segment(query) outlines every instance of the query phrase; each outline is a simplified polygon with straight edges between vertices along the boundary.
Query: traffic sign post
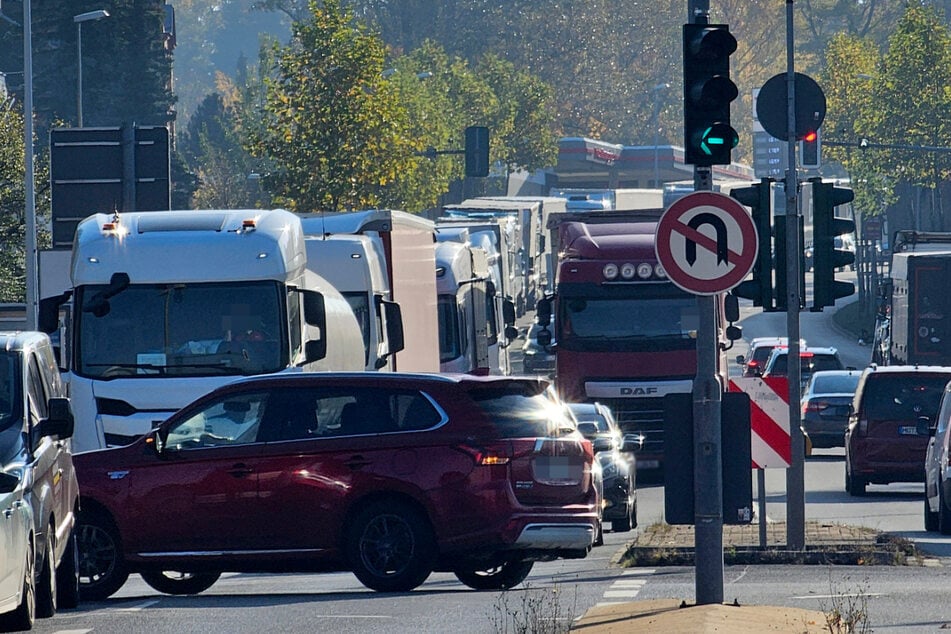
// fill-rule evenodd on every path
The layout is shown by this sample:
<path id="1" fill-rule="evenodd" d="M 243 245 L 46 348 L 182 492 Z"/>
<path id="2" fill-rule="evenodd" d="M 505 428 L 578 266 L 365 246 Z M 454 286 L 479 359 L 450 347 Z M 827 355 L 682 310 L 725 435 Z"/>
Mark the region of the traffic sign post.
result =
<path id="1" fill-rule="evenodd" d="M 674 202 L 659 219 L 655 237 L 655 252 L 669 279 L 683 290 L 698 295 L 697 371 L 692 395 L 694 418 L 694 500 L 696 600 L 699 605 L 723 603 L 723 469 L 721 417 L 722 389 L 717 372 L 718 335 L 715 294 L 727 291 L 740 283 L 752 270 L 757 255 L 758 243 L 756 228 L 751 217 L 739 202 L 722 194 L 706 191 L 697 191 Z M 694 174 L 697 186 L 704 182 L 703 174 Z"/>

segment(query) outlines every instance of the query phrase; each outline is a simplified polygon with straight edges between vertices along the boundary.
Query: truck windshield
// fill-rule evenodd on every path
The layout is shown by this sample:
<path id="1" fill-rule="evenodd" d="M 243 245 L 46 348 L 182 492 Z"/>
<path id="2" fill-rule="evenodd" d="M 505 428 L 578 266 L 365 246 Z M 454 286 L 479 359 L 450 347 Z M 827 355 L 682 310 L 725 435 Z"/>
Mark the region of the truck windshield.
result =
<path id="1" fill-rule="evenodd" d="M 600 298 L 568 297 L 561 301 L 561 321 L 559 345 L 570 349 L 572 342 L 583 342 L 597 346 L 598 342 L 610 345 L 618 345 L 627 350 L 652 350 L 665 348 L 680 349 L 694 346 L 699 322 L 695 298 L 685 294 L 681 297 Z"/>
<path id="2" fill-rule="evenodd" d="M 106 379 L 125 377 L 250 375 L 277 372 L 287 367 L 289 355 L 287 341 L 285 294 L 277 281 L 262 282 L 134 284 L 109 297 L 108 302 L 96 301 L 109 287 L 105 285 L 90 285 L 77 288 L 75 317 L 77 334 L 75 371 L 81 376 Z"/>

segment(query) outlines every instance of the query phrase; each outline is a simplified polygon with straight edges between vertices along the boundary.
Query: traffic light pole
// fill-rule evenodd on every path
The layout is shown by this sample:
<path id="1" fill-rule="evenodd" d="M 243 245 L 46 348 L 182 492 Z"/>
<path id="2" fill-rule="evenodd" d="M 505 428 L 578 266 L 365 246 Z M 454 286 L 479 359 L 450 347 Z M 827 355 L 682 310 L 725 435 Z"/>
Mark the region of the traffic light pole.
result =
<path id="1" fill-rule="evenodd" d="M 697 343 L 697 371 L 693 387 L 694 449 L 695 596 L 697 605 L 722 604 L 724 595 L 723 580 L 724 569 L 723 552 L 721 406 L 723 389 L 717 371 L 718 345 L 716 318 L 716 296 L 697 295 L 699 325 Z M 709 2 L 705 0 L 689 0 L 688 23 L 704 24 L 708 22 Z M 712 167 L 694 165 L 694 191 L 712 191 Z"/>
<path id="2" fill-rule="evenodd" d="M 786 290 L 788 353 L 788 396 L 791 463 L 786 473 L 787 513 L 787 547 L 791 550 L 803 550 L 805 546 L 804 490 L 804 440 L 800 428 L 800 381 L 801 377 L 800 354 L 800 262 L 801 245 L 799 234 L 798 186 L 796 168 L 797 127 L 796 122 L 793 24 L 794 20 L 793 0 L 786 0 L 787 70 L 787 83 L 788 169 L 786 175 L 786 215 L 785 219 L 786 259 Z"/>

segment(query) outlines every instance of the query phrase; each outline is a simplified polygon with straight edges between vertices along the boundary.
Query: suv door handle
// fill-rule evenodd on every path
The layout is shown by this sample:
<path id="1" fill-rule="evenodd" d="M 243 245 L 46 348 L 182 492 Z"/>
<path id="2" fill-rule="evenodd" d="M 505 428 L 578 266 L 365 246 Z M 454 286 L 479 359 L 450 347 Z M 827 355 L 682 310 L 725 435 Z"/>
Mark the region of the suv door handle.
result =
<path id="1" fill-rule="evenodd" d="M 361 455 L 355 455 L 350 458 L 346 461 L 343 464 L 353 470 L 358 470 L 362 468 L 371 464 L 371 461 L 366 459 Z"/>
<path id="2" fill-rule="evenodd" d="M 249 466 L 240 462 L 239 464 L 233 465 L 228 471 L 229 474 L 236 478 L 243 478 L 248 476 L 252 474 L 254 470 Z"/>

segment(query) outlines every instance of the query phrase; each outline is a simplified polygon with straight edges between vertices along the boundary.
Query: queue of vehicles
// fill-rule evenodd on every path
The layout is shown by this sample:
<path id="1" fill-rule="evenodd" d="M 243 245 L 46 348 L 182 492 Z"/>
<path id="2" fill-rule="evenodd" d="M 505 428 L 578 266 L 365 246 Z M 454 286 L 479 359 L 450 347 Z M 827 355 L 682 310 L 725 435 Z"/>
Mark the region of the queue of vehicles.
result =
<path id="1" fill-rule="evenodd" d="M 62 293 L 41 299 L 39 322 L 48 333 L 25 333 L 45 345 L 40 366 L 54 377 L 9 378 L 10 392 L 29 401 L 7 427 L 8 451 L 1 488 L 21 528 L 4 537 L 19 545 L 0 600 L 0 628 L 27 629 L 34 618 L 76 605 L 80 597 L 103 597 L 116 590 L 133 569 L 160 591 L 186 595 L 206 589 L 223 570 L 286 569 L 347 569 L 378 590 L 409 589 L 421 583 L 432 569 L 452 570 L 471 587 L 505 589 L 522 582 L 535 560 L 584 556 L 599 539 L 604 515 L 602 468 L 572 420 L 557 421 L 538 398 L 551 399 L 546 379 L 435 379 L 436 371 L 505 375 L 513 371 L 510 358 L 500 352 L 516 341 L 515 318 L 551 289 L 542 207 L 558 208 L 560 198 L 516 202 L 492 201 L 499 215 L 445 218 L 436 223 L 391 210 L 300 216 L 280 210 L 228 210 L 94 215 L 80 223 Z M 438 500 L 410 496 L 394 505 L 392 495 L 425 489 L 411 480 L 425 477 L 449 485 L 437 472 L 438 460 L 408 471 L 406 463 L 389 475 L 344 456 L 330 461 L 356 476 L 364 473 L 374 485 L 355 484 L 326 546 L 288 534 L 250 549 L 236 534 L 253 510 L 263 520 L 246 538 L 273 524 L 272 498 L 256 510 L 240 486 L 260 487 L 259 473 L 280 463 L 258 463 L 263 442 L 276 451 L 279 438 L 298 456 L 308 440 L 318 449 L 380 456 L 398 445 L 406 459 L 416 434 L 422 443 L 468 424 L 472 452 L 449 449 L 444 466 L 456 475 L 471 469 L 470 492 L 453 479 L 451 496 L 463 495 L 497 521 L 459 523 Z M 454 325 L 476 355 L 469 366 L 440 366 L 440 339 L 447 339 L 439 308 L 440 273 L 450 280 L 459 316 Z M 160 558 L 142 550 L 134 535 L 168 525 L 168 518 L 202 544 L 150 542 L 162 552 L 214 552 L 210 559 Z M 512 490 L 537 516 L 515 509 L 479 507 L 480 487 L 497 488 L 494 480 L 507 473 L 521 482 L 536 480 L 532 492 Z M 343 543 L 332 535 L 352 534 L 355 521 L 377 537 L 384 524 L 417 546 L 398 563 L 363 539 Z M 267 407 L 260 391 L 239 403 L 227 390 L 295 390 L 319 400 L 308 423 L 298 418 L 307 408 Z M 354 392 L 383 393 L 376 381 L 406 382 L 375 415 L 347 405 Z M 148 510 L 113 494 L 132 480 L 157 486 L 147 505 L 165 520 L 148 517 Z M 331 493 L 308 480 L 275 495 L 286 502 L 296 495 Z M 187 498 L 196 522 L 209 522 L 204 531 L 167 510 Z M 45 482 L 45 471 L 63 461 L 54 484 L 28 496 L 23 487 Z M 185 415 L 208 401 L 210 392 L 220 398 L 213 412 Z M 523 439 L 534 453 L 513 452 L 513 438 Z M 310 467 L 292 471 L 302 476 L 330 477 Z M 154 503 L 161 490 L 175 491 L 176 500 Z M 366 426 L 396 420 L 390 439 L 382 428 Z M 258 422 L 240 433 L 236 420 Z M 298 553 L 285 562 L 275 550 Z M 516 532 L 506 513 L 524 523 Z M 143 450 L 152 467 L 137 464 Z M 200 492 L 196 482 L 221 490 Z M 159 530 L 171 540 L 182 532 Z M 317 548 L 323 556 L 301 556 Z"/>

